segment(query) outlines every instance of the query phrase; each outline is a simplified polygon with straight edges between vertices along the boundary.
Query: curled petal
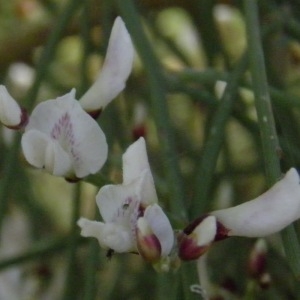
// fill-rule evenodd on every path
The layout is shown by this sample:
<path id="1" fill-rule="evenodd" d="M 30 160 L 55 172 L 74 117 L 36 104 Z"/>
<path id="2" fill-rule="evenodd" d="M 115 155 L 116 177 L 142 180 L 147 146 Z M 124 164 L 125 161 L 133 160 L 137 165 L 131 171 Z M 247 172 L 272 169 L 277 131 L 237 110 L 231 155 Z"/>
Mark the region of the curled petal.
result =
<path id="1" fill-rule="evenodd" d="M 61 147 L 68 155 L 72 163 L 73 170 L 77 178 L 81 178 L 87 175 L 96 173 L 103 165 L 106 160 L 108 149 L 105 136 L 101 129 L 95 120 L 86 113 L 75 98 L 75 89 L 69 93 L 56 99 L 43 102 L 36 106 L 32 113 L 30 120 L 25 130 L 28 131 L 34 129 L 46 134 L 50 138 L 58 143 Z"/>
<path id="2" fill-rule="evenodd" d="M 26 124 L 28 120 L 27 115 L 20 107 L 16 101 L 11 96 L 8 92 L 5 86 L 1 85 L 0 86 L 0 122 L 4 125 L 8 127 L 13 129 L 17 129 L 22 126 Z"/>
<path id="3" fill-rule="evenodd" d="M 258 237 L 263 237 L 278 232 L 300 217 L 300 191 L 299 176 L 295 168 L 291 168 L 284 177 L 266 192 L 255 199 L 234 207 L 213 212 L 210 214 L 216 216 L 218 221 L 229 230 L 228 235 L 233 236 Z"/>
<path id="4" fill-rule="evenodd" d="M 111 249 L 115 251 L 120 253 L 124 252 L 135 251 L 136 249 L 134 245 L 132 237 L 127 231 L 123 229 L 123 227 L 118 225 L 114 223 L 105 223 L 95 221 L 91 221 L 81 217 L 77 223 L 80 228 L 81 226 L 81 235 L 85 237 L 93 237 L 97 238 L 98 242 L 99 242 L 100 246 L 106 249 Z"/>
<path id="5" fill-rule="evenodd" d="M 63 176 L 71 174 L 72 168 L 71 161 L 68 154 L 62 149 L 58 143 L 54 141 L 49 138 L 44 134 L 36 130 L 29 130 L 23 134 L 22 139 L 22 146 L 24 155 L 26 159 L 29 163 L 37 168 L 41 168 L 54 175 L 59 176 Z"/>
<path id="6" fill-rule="evenodd" d="M 125 184 L 130 183 L 138 178 L 144 170 L 150 170 L 150 165 L 149 165 L 145 141 L 143 137 L 142 137 L 137 140 L 137 141 L 130 145 L 122 157 L 123 163 L 123 183 Z"/>
<path id="7" fill-rule="evenodd" d="M 134 51 L 131 39 L 123 21 L 120 17 L 117 17 L 113 26 L 103 67 L 95 82 L 87 92 L 83 96 L 80 100 L 80 103 L 86 111 L 91 112 L 99 110 L 103 108 L 123 90 L 125 86 L 125 83 L 130 73 L 132 68 Z"/>
<path id="8" fill-rule="evenodd" d="M 169 255 L 173 247 L 174 243 L 174 235 L 173 230 L 169 221 L 167 217 L 161 208 L 158 204 L 154 204 L 152 205 L 147 207 L 144 213 L 144 217 L 155 236 L 157 237 L 160 243 L 161 247 L 161 256 L 163 257 Z"/>

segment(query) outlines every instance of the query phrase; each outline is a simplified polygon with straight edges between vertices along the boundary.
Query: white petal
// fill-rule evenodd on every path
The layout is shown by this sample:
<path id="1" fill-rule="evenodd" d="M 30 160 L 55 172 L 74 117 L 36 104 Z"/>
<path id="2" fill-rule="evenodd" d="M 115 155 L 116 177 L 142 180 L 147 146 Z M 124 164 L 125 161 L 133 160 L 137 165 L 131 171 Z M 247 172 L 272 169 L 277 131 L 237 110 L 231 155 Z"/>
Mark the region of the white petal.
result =
<path id="1" fill-rule="evenodd" d="M 111 249 L 115 250 L 115 251 L 120 253 L 125 252 L 136 251 L 136 246 L 134 242 L 134 239 L 130 231 L 129 231 L 125 228 L 117 224 L 113 223 L 107 223 L 104 228 L 103 237 L 104 235 L 103 243 L 109 247 Z"/>
<path id="2" fill-rule="evenodd" d="M 145 141 L 143 137 L 142 137 L 137 140 L 137 141 L 130 145 L 122 157 L 123 163 L 123 183 L 126 184 L 130 183 L 140 177 L 141 173 L 145 170 L 150 170 L 147 153 Z"/>
<path id="3" fill-rule="evenodd" d="M 234 207 L 210 213 L 218 218 L 216 219 L 221 222 L 226 228 L 230 230 L 228 234 L 230 235 L 252 237 L 263 237 L 278 232 L 300 217 L 300 191 L 299 176 L 296 170 L 292 167 L 287 173 L 284 178 L 277 182 L 273 187 L 263 194 L 255 199 Z"/>
<path id="4" fill-rule="evenodd" d="M 78 110 L 72 115 L 73 119 L 74 145 L 72 154 L 75 172 L 77 177 L 81 178 L 89 174 L 93 174 L 97 172 L 101 169 L 105 162 L 107 158 L 108 152 L 108 147 L 105 136 L 102 130 L 99 126 L 98 123 L 78 106 Z"/>
<path id="5" fill-rule="evenodd" d="M 128 232 L 118 225 L 113 223 L 109 223 L 105 224 L 101 222 L 93 221 L 88 220 L 84 218 L 80 218 L 77 224 L 81 227 L 82 231 L 81 230 L 81 235 L 87 237 L 93 237 L 97 238 L 99 243 L 101 247 L 106 248 L 112 249 L 119 253 L 133 251 L 135 250 L 135 246 L 132 238 L 129 231 Z"/>
<path id="6" fill-rule="evenodd" d="M 82 107 L 87 111 L 94 111 L 103 108 L 123 90 L 125 86 L 125 83 L 130 73 L 132 68 L 134 51 L 131 39 L 123 21 L 120 17 L 117 17 L 113 26 L 103 67 L 95 82 L 87 92 L 83 96 L 80 100 Z"/>
<path id="7" fill-rule="evenodd" d="M 75 98 L 75 89 L 69 93 L 56 99 L 43 102 L 36 106 L 32 113 L 29 123 L 26 128 L 26 131 L 33 129 L 39 130 L 48 136 L 58 141 L 61 146 L 68 154 L 72 162 L 75 173 L 77 177 L 81 178 L 91 173 L 94 174 L 102 167 L 107 158 L 108 147 L 105 136 L 103 132 L 95 120 L 83 110 L 78 102 Z"/>
<path id="8" fill-rule="evenodd" d="M 98 239 L 98 240 L 102 240 L 102 238 L 101 234 L 103 229 L 104 223 L 96 221 L 91 221 L 85 218 L 81 218 L 77 221 L 77 225 L 81 228 L 81 235 L 84 237 L 94 237 Z"/>
<path id="9" fill-rule="evenodd" d="M 14 126 L 18 126 L 21 122 L 22 112 L 20 107 L 16 101 L 14 100 L 8 92 L 5 86 L 1 85 L 0 86 L 0 121 L 3 125 L 12 127 Z"/>
<path id="10" fill-rule="evenodd" d="M 197 238 L 197 245 L 201 247 L 209 244 L 213 241 L 214 241 L 217 231 L 217 227 L 216 218 L 213 216 L 208 216 L 194 229 L 193 233 L 196 234 Z"/>
<path id="11" fill-rule="evenodd" d="M 146 169 L 141 173 L 140 178 L 135 186 L 136 186 L 136 193 L 138 196 L 143 207 L 146 207 L 153 204 L 158 202 L 158 199 L 152 176 L 151 171 Z"/>
<path id="12" fill-rule="evenodd" d="M 63 116 L 67 113 L 69 113 L 74 109 L 76 110 L 78 106 L 80 107 L 79 103 L 75 98 L 75 89 L 73 89 L 68 93 L 55 99 L 48 100 L 40 103 L 35 107 L 31 114 L 29 122 L 25 129 L 26 131 L 32 129 L 36 129 L 48 135 L 52 134 L 54 124 Z"/>
<path id="13" fill-rule="evenodd" d="M 144 217 L 147 221 L 152 231 L 158 239 L 160 241 L 161 247 L 161 256 L 167 256 L 171 251 L 173 247 L 174 243 L 174 235 L 173 230 L 169 221 L 167 217 L 161 208 L 158 204 L 153 204 L 155 205 L 148 206 L 145 211 L 144 216 Z"/>
<path id="14" fill-rule="evenodd" d="M 72 166 L 71 161 L 68 154 L 62 149 L 58 143 L 52 140 L 43 133 L 36 130 L 29 130 L 23 134 L 22 139 L 22 146 L 24 155 L 27 161 L 32 165 L 38 168 L 43 168 L 48 172 L 56 176 L 68 176 L 72 171 Z"/>
<path id="15" fill-rule="evenodd" d="M 128 206 L 131 202 L 137 202 L 137 196 L 135 191 L 136 189 L 134 184 L 128 185 L 107 185 L 101 188 L 98 193 L 96 197 L 96 201 L 101 215 L 104 221 L 107 222 L 116 221 L 116 215 L 122 212 L 122 209 L 127 210 Z"/>

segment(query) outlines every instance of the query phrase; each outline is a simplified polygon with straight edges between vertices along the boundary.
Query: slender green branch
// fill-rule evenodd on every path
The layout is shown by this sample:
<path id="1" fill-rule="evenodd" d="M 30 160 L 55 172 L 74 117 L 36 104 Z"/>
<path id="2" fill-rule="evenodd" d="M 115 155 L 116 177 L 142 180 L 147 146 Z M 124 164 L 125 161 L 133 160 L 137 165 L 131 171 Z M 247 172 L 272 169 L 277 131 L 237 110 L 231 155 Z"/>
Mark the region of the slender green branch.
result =
<path id="1" fill-rule="evenodd" d="M 265 163 L 266 176 L 269 186 L 275 183 L 281 175 L 278 153 L 280 148 L 275 127 L 275 123 L 271 105 L 271 103 L 266 74 L 265 65 L 260 35 L 258 15 L 256 4 L 256 1 L 244 0 L 247 28 L 249 53 L 249 57 L 251 64 L 251 71 L 253 83 L 253 87 L 255 96 L 255 104 L 257 112 L 258 122 L 260 127 L 262 144 Z"/>
<path id="2" fill-rule="evenodd" d="M 76 256 L 79 239 L 78 232 L 77 221 L 79 218 L 80 204 L 81 192 L 80 183 L 77 183 L 74 190 L 73 205 L 73 211 L 71 227 L 71 234 L 69 238 L 69 244 L 67 262 L 68 260 L 65 288 L 63 299 L 65 300 L 74 299 L 75 294 L 74 293 L 75 289 L 74 288 L 74 280 L 76 277 Z"/>
<path id="3" fill-rule="evenodd" d="M 99 246 L 98 241 L 93 239 L 94 240 L 89 240 L 89 249 L 86 268 L 84 284 L 84 295 L 83 300 L 90 300 L 95 299 L 97 291 L 98 285 L 96 278 L 97 280 L 97 272 L 99 265 Z"/>
<path id="4" fill-rule="evenodd" d="M 244 5 L 246 17 L 247 34 L 249 51 L 249 57 L 251 64 L 251 71 L 255 98 L 255 102 L 259 124 L 261 132 L 261 141 L 263 149 L 263 153 L 265 164 L 266 176 L 269 187 L 273 184 L 280 178 L 281 174 L 279 158 L 278 154 L 280 150 L 271 104 L 266 74 L 262 45 L 260 35 L 257 2 L 253 0 L 244 0 Z M 300 278 L 300 248 L 296 232 L 292 224 L 282 232 L 283 243 L 286 255 L 291 268 L 298 279 Z"/>
<path id="5" fill-rule="evenodd" d="M 209 85 L 213 84 L 217 81 L 220 80 L 228 82 L 229 78 L 229 74 L 227 72 L 217 71 L 212 69 L 208 69 L 204 71 L 199 71 L 191 69 L 187 69 L 176 74 L 175 80 L 182 83 L 180 84 L 186 83 L 193 83 L 195 82 Z M 293 95 L 289 93 L 270 86 L 269 88 L 269 92 L 275 104 L 279 107 L 289 107 L 291 106 L 296 107 L 300 107 L 300 102 L 298 97 Z M 239 84 L 242 87 L 253 89 L 253 85 L 243 81 Z M 204 101 L 209 104 L 211 101 L 209 98 L 209 96 L 204 94 L 203 97 L 205 97 Z M 174 88 L 174 79 L 171 78 L 171 88 L 175 89 Z"/>

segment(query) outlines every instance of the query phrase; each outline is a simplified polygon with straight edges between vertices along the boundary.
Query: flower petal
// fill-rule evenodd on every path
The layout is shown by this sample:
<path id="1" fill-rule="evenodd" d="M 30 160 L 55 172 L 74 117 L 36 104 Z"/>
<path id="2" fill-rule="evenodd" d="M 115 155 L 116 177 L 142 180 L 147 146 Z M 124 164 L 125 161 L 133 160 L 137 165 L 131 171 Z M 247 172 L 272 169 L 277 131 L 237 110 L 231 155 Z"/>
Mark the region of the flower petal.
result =
<path id="1" fill-rule="evenodd" d="M 116 221 L 116 216 L 119 216 L 122 212 L 122 210 L 127 210 L 131 202 L 138 202 L 134 184 L 128 185 L 107 185 L 101 188 L 98 193 L 96 197 L 96 202 L 98 206 L 100 213 L 102 217 L 105 222 L 109 222 Z"/>
<path id="2" fill-rule="evenodd" d="M 161 257 L 161 245 L 159 240 L 155 234 L 154 234 L 145 217 L 139 217 L 137 223 L 136 230 L 136 234 L 137 248 L 139 252 L 139 253 L 146 261 L 154 263 L 155 262 L 159 261 Z"/>
<path id="3" fill-rule="evenodd" d="M 77 221 L 77 225 L 81 228 L 81 236 L 86 237 L 94 237 L 102 241 L 102 236 L 101 234 L 103 230 L 104 223 L 96 221 L 91 221 L 85 218 L 81 218 Z"/>
<path id="4" fill-rule="evenodd" d="M 300 191 L 299 176 L 295 168 L 291 168 L 284 177 L 266 192 L 255 199 L 234 207 L 212 212 L 211 215 L 217 216 L 217 220 L 229 230 L 228 235 L 233 236 L 260 237 L 266 236 L 278 232 L 300 217 Z"/>
<path id="5" fill-rule="evenodd" d="M 1 85 L 0 86 L 0 122 L 4 125 L 10 127 L 15 127 L 19 125 L 22 121 L 22 111 L 19 105 L 18 104 L 11 96 L 8 92 L 5 86 Z"/>
<path id="6" fill-rule="evenodd" d="M 121 227 L 114 223 L 107 223 L 105 224 L 101 222 L 93 221 L 88 220 L 84 218 L 80 218 L 77 224 L 81 227 L 82 231 L 81 230 L 81 235 L 85 237 L 93 237 L 97 238 L 99 243 L 101 247 L 106 248 L 112 249 L 115 251 L 120 253 L 124 252 L 135 251 L 136 249 L 132 237 L 129 232 L 128 232 Z"/>
<path id="7" fill-rule="evenodd" d="M 143 137 L 142 137 L 137 140 L 137 141 L 130 145 L 122 157 L 123 163 L 123 183 L 126 184 L 130 183 L 140 177 L 141 173 L 145 170 L 150 170 L 147 153 L 145 141 Z"/>
<path id="8" fill-rule="evenodd" d="M 146 169 L 141 173 L 140 178 L 136 184 L 136 194 L 138 195 L 138 199 L 140 199 L 140 202 L 143 207 L 146 207 L 153 204 L 158 202 L 158 199 L 152 176 L 151 171 Z"/>
<path id="9" fill-rule="evenodd" d="M 173 247 L 174 243 L 174 235 L 173 230 L 169 221 L 167 217 L 161 208 L 158 204 L 154 204 L 152 205 L 147 207 L 144 213 L 144 217 L 147 221 L 152 231 L 158 239 L 161 245 L 161 257 L 169 255 Z"/>
<path id="10" fill-rule="evenodd" d="M 102 69 L 95 82 L 79 101 L 85 111 L 95 111 L 103 108 L 123 90 L 125 86 L 125 83 L 130 73 L 132 68 L 134 51 L 131 39 L 123 21 L 120 17 L 117 17 L 113 26 L 105 59 Z"/>
<path id="11" fill-rule="evenodd" d="M 29 130 L 23 134 L 22 139 L 22 146 L 24 155 L 27 161 L 32 165 L 38 168 L 43 168 L 48 172 L 56 176 L 65 176 L 69 175 L 72 171 L 72 166 L 71 161 L 68 154 L 62 149 L 58 143 L 52 140 L 43 133 L 36 130 Z"/>
<path id="12" fill-rule="evenodd" d="M 32 113 L 29 123 L 26 128 L 26 131 L 33 129 L 39 130 L 58 142 L 61 146 L 68 154 L 72 162 L 75 174 L 77 177 L 81 178 L 87 175 L 96 173 L 103 165 L 107 158 L 108 147 L 106 141 L 105 135 L 95 120 L 86 113 L 75 98 L 75 89 L 69 93 L 56 99 L 43 102 L 36 106 Z"/>
<path id="13" fill-rule="evenodd" d="M 40 103 L 34 108 L 31 114 L 29 122 L 25 130 L 36 129 L 50 136 L 53 130 L 55 124 L 64 114 L 72 112 L 75 108 L 75 111 L 78 105 L 80 109 L 80 106 L 78 102 L 75 98 L 75 89 L 73 89 L 68 93 L 55 99 L 48 100 Z"/>
<path id="14" fill-rule="evenodd" d="M 199 247 L 208 245 L 212 242 L 214 241 L 217 231 L 217 227 L 216 218 L 213 216 L 207 216 L 194 230 L 192 234 L 195 234 L 197 242 L 197 244 Z"/>

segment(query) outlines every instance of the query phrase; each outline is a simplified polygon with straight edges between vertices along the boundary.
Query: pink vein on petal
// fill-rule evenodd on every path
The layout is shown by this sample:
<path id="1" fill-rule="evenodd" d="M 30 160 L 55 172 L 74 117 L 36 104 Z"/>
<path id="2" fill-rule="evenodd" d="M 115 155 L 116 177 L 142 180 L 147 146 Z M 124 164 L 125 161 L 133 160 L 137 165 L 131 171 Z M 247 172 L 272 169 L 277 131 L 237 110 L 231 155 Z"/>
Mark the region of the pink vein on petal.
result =
<path id="1" fill-rule="evenodd" d="M 71 153 L 75 161 L 79 161 L 81 159 L 80 158 L 77 152 L 74 147 L 76 147 L 72 121 L 70 116 L 68 112 L 66 112 L 66 113 L 62 115 L 54 125 L 54 126 L 51 132 L 51 138 L 58 141 L 62 147 L 66 150 Z M 67 145 L 67 149 L 65 149 L 64 144 Z"/>

